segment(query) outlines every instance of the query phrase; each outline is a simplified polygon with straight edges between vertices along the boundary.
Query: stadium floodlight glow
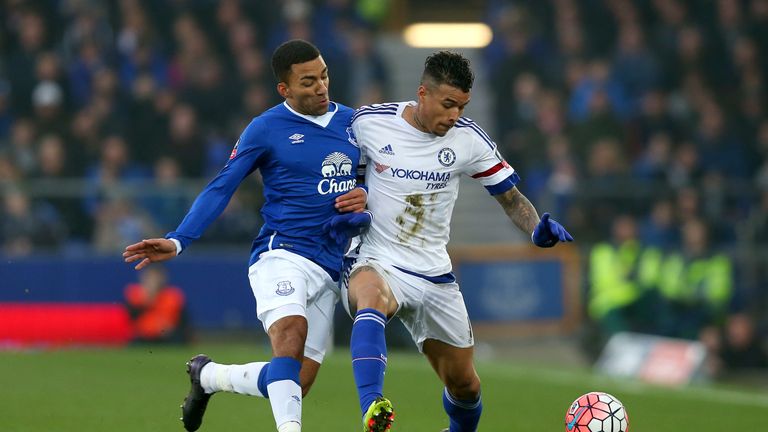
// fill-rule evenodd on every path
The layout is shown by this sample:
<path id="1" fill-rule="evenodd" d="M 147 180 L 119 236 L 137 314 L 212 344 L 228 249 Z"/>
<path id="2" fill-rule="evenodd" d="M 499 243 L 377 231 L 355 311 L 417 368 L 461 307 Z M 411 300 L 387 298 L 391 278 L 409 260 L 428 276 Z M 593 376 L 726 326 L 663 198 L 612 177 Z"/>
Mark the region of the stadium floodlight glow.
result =
<path id="1" fill-rule="evenodd" d="M 493 34 L 491 28 L 487 25 L 483 23 L 415 23 L 406 27 L 403 33 L 403 37 L 406 43 L 410 46 L 418 48 L 481 48 L 486 46 L 491 42 Z"/>

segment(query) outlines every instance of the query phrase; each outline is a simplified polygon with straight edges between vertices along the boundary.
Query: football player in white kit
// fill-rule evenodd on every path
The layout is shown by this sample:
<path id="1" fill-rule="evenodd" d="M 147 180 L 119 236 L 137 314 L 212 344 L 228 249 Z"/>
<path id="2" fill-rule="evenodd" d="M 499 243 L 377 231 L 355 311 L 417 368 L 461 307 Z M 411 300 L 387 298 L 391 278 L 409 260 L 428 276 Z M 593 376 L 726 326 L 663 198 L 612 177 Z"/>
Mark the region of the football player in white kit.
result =
<path id="1" fill-rule="evenodd" d="M 342 302 L 354 320 L 351 341 L 353 368 L 363 419 L 363 431 L 378 432 L 391 429 L 394 414 L 392 403 L 381 395 L 387 359 L 384 331 L 387 320 L 397 314 L 444 384 L 443 402 L 450 421 L 449 432 L 468 432 L 477 430 L 481 412 L 480 381 L 473 365 L 473 334 L 464 301 L 451 269 L 451 263 L 446 248 L 449 238 L 449 223 L 457 195 L 460 175 L 467 175 L 480 181 L 518 228 L 532 236 L 533 243 L 540 247 L 550 247 L 561 241 L 572 241 L 570 234 L 546 213 L 540 219 L 532 203 L 515 187 L 520 177 L 498 152 L 494 143 L 478 125 L 461 114 L 469 102 L 473 76 L 468 60 L 459 54 L 442 51 L 427 57 L 416 101 L 373 105 L 359 109 L 352 119 L 352 126 L 362 153 L 361 163 L 367 162 L 365 180 L 369 188 L 368 208 L 374 215 L 371 226 L 352 247 L 342 281 Z M 337 224 L 331 223 L 332 230 L 344 233 L 346 216 L 341 215 Z"/>

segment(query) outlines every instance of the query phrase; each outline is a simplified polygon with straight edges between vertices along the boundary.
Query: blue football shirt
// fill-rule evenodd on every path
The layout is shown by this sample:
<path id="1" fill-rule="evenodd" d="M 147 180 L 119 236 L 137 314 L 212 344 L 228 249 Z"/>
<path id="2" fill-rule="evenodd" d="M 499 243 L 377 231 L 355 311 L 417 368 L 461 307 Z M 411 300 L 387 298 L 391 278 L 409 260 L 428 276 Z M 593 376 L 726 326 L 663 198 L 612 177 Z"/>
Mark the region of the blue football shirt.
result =
<path id="1" fill-rule="evenodd" d="M 316 122 L 295 112 L 284 103 L 272 108 L 252 120 L 242 133 L 226 165 L 198 196 L 178 228 L 165 237 L 179 240 L 183 250 L 194 240 L 199 238 L 224 209 L 240 183 L 258 168 L 263 178 L 265 202 L 261 211 L 264 223 L 252 246 L 249 264 L 256 262 L 262 252 L 274 249 L 285 249 L 316 262 L 337 280 L 345 245 L 339 245 L 323 231 L 323 224 L 338 213 L 334 206 L 336 197 L 353 189 L 356 185 L 356 174 L 360 153 L 350 127 L 351 116 L 354 112 L 351 108 L 332 102 L 328 114 L 323 118 L 327 123 Z"/>

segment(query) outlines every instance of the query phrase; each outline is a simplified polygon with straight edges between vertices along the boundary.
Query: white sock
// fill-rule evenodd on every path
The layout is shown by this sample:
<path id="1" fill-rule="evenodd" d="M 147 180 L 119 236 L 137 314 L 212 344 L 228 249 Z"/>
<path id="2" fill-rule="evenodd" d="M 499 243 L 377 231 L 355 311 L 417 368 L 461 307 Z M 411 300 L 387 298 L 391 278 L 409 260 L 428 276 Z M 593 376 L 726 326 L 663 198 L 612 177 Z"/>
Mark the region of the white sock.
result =
<path id="1" fill-rule="evenodd" d="M 210 394 L 219 391 L 224 390 L 223 386 L 219 384 L 217 377 L 226 371 L 228 372 L 229 365 L 221 365 L 214 362 L 209 362 L 201 369 L 200 378 L 201 385 L 205 392 Z"/>
<path id="2" fill-rule="evenodd" d="M 282 380 L 273 382 L 267 386 L 274 418 L 279 431 L 283 432 L 282 427 L 289 427 L 288 431 L 300 431 L 302 407 L 301 401 L 302 393 L 301 387 L 292 380 Z M 285 426 L 289 422 L 296 422 L 300 428 L 295 430 L 295 426 Z M 294 429 L 289 428 L 294 427 Z"/>
<path id="3" fill-rule="evenodd" d="M 265 397 L 258 388 L 258 381 L 259 375 L 264 366 L 268 364 L 267 362 L 256 362 L 240 365 L 236 364 L 230 365 L 224 365 L 211 362 L 204 366 L 201 372 L 201 384 L 206 393 L 211 393 L 219 391 L 231 392 L 254 396 Z"/>
<path id="4" fill-rule="evenodd" d="M 236 393 L 260 397 L 264 397 L 258 387 L 259 376 L 263 368 L 270 363 L 266 362 L 254 362 L 242 365 L 231 365 L 229 371 L 229 381 L 235 393 Z"/>
<path id="5" fill-rule="evenodd" d="M 278 432 L 301 432 L 301 424 L 296 422 L 290 421 L 283 424 L 278 428 Z"/>

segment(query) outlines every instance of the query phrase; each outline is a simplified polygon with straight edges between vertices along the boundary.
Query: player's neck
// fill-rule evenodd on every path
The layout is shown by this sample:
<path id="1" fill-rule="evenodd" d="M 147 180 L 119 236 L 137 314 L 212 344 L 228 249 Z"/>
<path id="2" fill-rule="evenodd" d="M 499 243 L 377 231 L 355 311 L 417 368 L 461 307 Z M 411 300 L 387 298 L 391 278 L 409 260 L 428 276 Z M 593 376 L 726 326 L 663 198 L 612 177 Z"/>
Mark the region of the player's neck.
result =
<path id="1" fill-rule="evenodd" d="M 424 125 L 418 116 L 417 109 L 418 105 L 413 105 L 415 106 L 407 105 L 404 111 L 404 119 L 412 126 L 418 130 L 425 133 L 431 133 Z"/>

